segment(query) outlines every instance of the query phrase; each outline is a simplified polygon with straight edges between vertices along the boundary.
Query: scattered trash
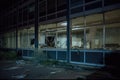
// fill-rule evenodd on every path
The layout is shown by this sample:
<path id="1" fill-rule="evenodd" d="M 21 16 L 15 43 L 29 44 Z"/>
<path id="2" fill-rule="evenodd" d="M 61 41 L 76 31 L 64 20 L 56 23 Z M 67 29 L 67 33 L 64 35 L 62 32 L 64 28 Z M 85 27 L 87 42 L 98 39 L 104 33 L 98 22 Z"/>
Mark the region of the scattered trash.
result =
<path id="1" fill-rule="evenodd" d="M 78 76 L 76 80 L 86 80 L 86 77 L 84 76 L 79 76 L 79 78 Z"/>
<path id="2" fill-rule="evenodd" d="M 43 65 L 39 64 L 38 63 L 36 67 L 38 68 L 43 67 L 45 67 Z"/>
<path id="3" fill-rule="evenodd" d="M 50 74 L 55 74 L 57 72 L 50 72 Z"/>
<path id="4" fill-rule="evenodd" d="M 17 69 L 22 67 L 12 67 L 4 69 L 5 70 L 12 70 Z"/>
<path id="5" fill-rule="evenodd" d="M 12 78 L 21 79 L 25 78 L 27 76 L 24 74 L 20 74 L 22 75 L 16 75 L 12 76 Z"/>
<path id="6" fill-rule="evenodd" d="M 24 74 L 28 75 L 30 72 L 29 68 L 28 70 L 25 70 L 23 74 Z"/>
<path id="7" fill-rule="evenodd" d="M 63 71 L 59 70 L 58 70 L 56 71 L 50 72 L 50 74 L 55 74 Z"/>
<path id="8" fill-rule="evenodd" d="M 53 67 L 56 67 L 56 65 L 53 65 Z"/>
<path id="9" fill-rule="evenodd" d="M 16 64 L 25 64 L 25 61 L 23 60 L 20 60 L 16 61 Z"/>
<path id="10" fill-rule="evenodd" d="M 29 68 L 28 70 L 26 70 L 21 74 L 17 75 L 13 75 L 12 78 L 18 79 L 22 79 L 26 77 L 30 72 Z"/>
<path id="11" fill-rule="evenodd" d="M 58 71 L 56 72 L 63 72 L 60 70 Z"/>

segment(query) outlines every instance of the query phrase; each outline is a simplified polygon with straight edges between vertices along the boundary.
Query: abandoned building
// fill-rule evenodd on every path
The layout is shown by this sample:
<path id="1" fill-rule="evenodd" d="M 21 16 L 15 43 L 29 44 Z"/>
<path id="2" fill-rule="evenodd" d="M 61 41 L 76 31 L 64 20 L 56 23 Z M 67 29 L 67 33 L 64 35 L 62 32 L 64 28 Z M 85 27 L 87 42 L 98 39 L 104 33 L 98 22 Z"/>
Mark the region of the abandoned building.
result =
<path id="1" fill-rule="evenodd" d="M 61 61 L 78 64 L 92 65 L 96 65 L 100 66 L 105 65 L 105 56 L 111 52 L 115 50 L 120 50 L 120 0 L 9 0 L 7 1 L 11 1 L 0 9 L 0 49 L 3 50 L 12 50 L 19 51 L 21 52 L 23 57 L 25 58 L 29 58 L 33 56 L 34 54 L 34 49 L 39 49 L 41 50 L 48 55 L 48 58 L 51 59 Z"/>

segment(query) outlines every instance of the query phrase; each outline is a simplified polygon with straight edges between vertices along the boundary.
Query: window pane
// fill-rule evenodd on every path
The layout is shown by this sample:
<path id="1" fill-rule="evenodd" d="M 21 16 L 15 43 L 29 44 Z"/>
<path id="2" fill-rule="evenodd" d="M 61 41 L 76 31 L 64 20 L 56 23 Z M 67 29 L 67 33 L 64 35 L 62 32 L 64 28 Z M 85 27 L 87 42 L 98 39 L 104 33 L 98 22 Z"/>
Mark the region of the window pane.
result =
<path id="1" fill-rule="evenodd" d="M 82 5 L 83 4 L 83 0 L 71 0 L 71 6 Z"/>
<path id="2" fill-rule="evenodd" d="M 2 44 L 3 42 L 3 47 L 6 48 L 15 48 L 16 46 L 16 37 L 15 32 L 8 32 L 10 33 L 6 33 L 4 36 L 3 40 Z"/>
<path id="3" fill-rule="evenodd" d="M 34 40 L 34 28 L 32 27 L 28 29 L 19 30 L 18 33 L 18 48 L 34 48 L 34 42 L 33 38 Z M 31 42 L 33 40 L 33 41 L 32 45 Z"/>
<path id="4" fill-rule="evenodd" d="M 95 26 L 88 28 L 86 34 L 86 48 L 89 49 L 99 49 L 103 48 L 103 27 L 101 26 L 96 26 L 94 27 Z"/>
<path id="5" fill-rule="evenodd" d="M 67 42 L 66 29 L 67 24 L 66 21 L 61 22 L 57 23 L 57 48 L 67 48 Z"/>
<path id="6" fill-rule="evenodd" d="M 66 9 L 66 1 L 64 0 L 57 0 L 57 11 L 61 10 Z"/>
<path id="7" fill-rule="evenodd" d="M 85 3 L 92 2 L 93 1 L 97 1 L 95 0 L 85 0 Z"/>
<path id="8" fill-rule="evenodd" d="M 101 14 L 92 14 L 94 15 L 90 15 L 86 16 L 86 24 L 87 26 L 94 25 L 98 25 L 103 23 L 103 15 Z"/>
<path id="9" fill-rule="evenodd" d="M 85 6 L 85 10 L 90 10 L 98 8 L 101 8 L 102 6 L 102 2 L 100 1 L 101 2 L 96 2 Z"/>
<path id="10" fill-rule="evenodd" d="M 46 14 L 46 2 L 45 1 L 39 4 L 39 16 L 45 16 Z"/>
<path id="11" fill-rule="evenodd" d="M 57 0 L 47 0 L 47 9 L 48 13 L 47 11 L 48 14 L 51 13 L 55 12 L 55 8 L 56 10 L 55 5 L 55 1 Z"/>
<path id="12" fill-rule="evenodd" d="M 107 24 L 106 27 L 106 40 L 105 38 L 106 42 L 105 40 L 106 44 L 105 42 L 106 49 L 114 50 L 119 49 L 120 49 L 120 25 L 119 27 L 120 23 L 115 23 L 113 24 Z"/>
<path id="13" fill-rule="evenodd" d="M 105 6 L 109 5 L 116 4 L 120 3 L 120 0 L 104 0 L 104 4 Z"/>
<path id="14" fill-rule="evenodd" d="M 50 24 L 46 25 L 40 25 L 39 30 L 40 30 L 39 33 L 39 37 L 40 35 L 39 40 L 39 45 L 40 43 L 39 47 L 43 48 L 47 48 L 45 47 L 50 48 L 56 48 L 57 44 L 56 43 L 56 38 L 57 40 L 56 35 L 56 30 L 57 32 L 56 24 Z"/>
<path id="15" fill-rule="evenodd" d="M 78 48 L 76 49 L 80 48 L 84 48 L 84 28 L 83 30 L 84 24 L 84 18 L 83 17 L 80 17 L 72 19 L 72 34 L 71 32 L 72 36 L 72 48 Z"/>
<path id="16" fill-rule="evenodd" d="M 119 18 L 120 20 L 120 10 L 119 9 L 117 10 L 110 11 L 105 13 L 105 22 L 108 23 L 120 22 Z"/>
<path id="17" fill-rule="evenodd" d="M 83 7 L 78 7 L 76 8 L 75 8 L 71 10 L 71 14 L 82 12 L 83 12 Z"/>

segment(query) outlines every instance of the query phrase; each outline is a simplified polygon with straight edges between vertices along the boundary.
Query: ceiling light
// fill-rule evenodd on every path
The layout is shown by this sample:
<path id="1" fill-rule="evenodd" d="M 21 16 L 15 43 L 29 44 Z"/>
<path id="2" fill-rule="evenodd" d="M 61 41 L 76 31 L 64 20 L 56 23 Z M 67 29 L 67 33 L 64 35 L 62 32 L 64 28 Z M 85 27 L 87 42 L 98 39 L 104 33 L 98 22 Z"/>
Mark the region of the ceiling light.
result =
<path id="1" fill-rule="evenodd" d="M 62 21 L 61 26 L 67 26 L 67 22 L 63 22 Z"/>

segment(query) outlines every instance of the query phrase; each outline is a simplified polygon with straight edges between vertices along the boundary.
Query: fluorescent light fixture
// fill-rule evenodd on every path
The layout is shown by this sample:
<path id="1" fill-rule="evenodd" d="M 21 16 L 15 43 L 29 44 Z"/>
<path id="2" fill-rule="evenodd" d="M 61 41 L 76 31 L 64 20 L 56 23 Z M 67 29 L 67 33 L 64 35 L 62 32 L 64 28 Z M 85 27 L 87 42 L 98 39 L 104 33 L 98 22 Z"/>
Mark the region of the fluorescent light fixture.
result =
<path id="1" fill-rule="evenodd" d="M 65 32 L 67 30 L 58 30 L 60 31 L 56 31 L 59 32 Z"/>
<path id="2" fill-rule="evenodd" d="M 79 30 L 84 28 L 74 28 L 71 30 Z"/>
<path id="3" fill-rule="evenodd" d="M 80 28 L 80 26 L 72 26 L 75 28 Z"/>
<path id="4" fill-rule="evenodd" d="M 67 21 L 63 22 L 59 25 L 63 26 L 67 26 L 67 22 L 65 22 Z"/>

